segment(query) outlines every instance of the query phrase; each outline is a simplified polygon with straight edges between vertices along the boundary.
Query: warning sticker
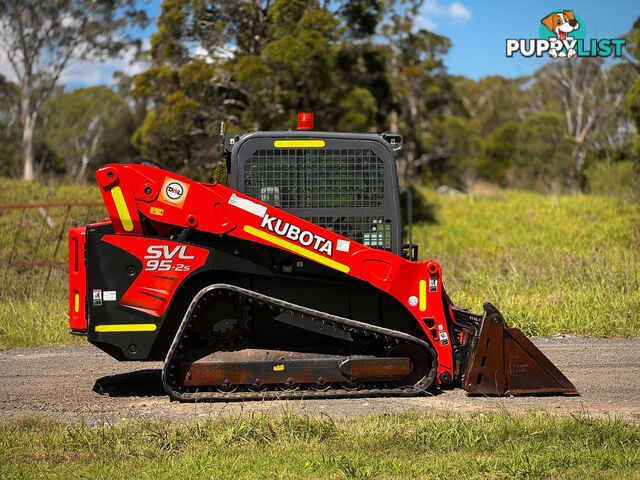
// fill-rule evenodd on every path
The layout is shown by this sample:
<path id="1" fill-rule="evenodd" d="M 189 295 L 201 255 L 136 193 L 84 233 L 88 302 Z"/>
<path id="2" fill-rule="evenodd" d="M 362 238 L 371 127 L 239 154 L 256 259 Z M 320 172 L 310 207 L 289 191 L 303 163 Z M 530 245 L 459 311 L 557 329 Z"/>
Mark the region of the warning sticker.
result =
<path id="1" fill-rule="evenodd" d="M 350 246 L 350 241 L 339 239 L 337 240 L 336 249 L 337 251 L 348 252 L 349 252 Z"/>
<path id="2" fill-rule="evenodd" d="M 154 215 L 163 216 L 164 212 L 165 211 L 161 208 L 153 207 L 150 208 L 150 213 Z"/>
<path id="3" fill-rule="evenodd" d="M 115 301 L 116 299 L 116 291 L 104 291 L 103 294 L 103 299 L 105 302 L 108 301 Z"/>
<path id="4" fill-rule="evenodd" d="M 447 333 L 443 331 L 439 333 L 440 342 L 442 346 L 448 345 L 449 342 Z"/>
<path id="5" fill-rule="evenodd" d="M 430 277 L 429 282 L 429 292 L 437 292 L 437 278 L 433 277 Z"/>
<path id="6" fill-rule="evenodd" d="M 102 290 L 98 289 L 94 289 L 93 292 L 93 305 L 96 306 L 101 306 L 102 304 Z"/>
<path id="7" fill-rule="evenodd" d="M 228 203 L 236 207 L 246 211 L 260 217 L 264 217 L 267 211 L 267 207 L 259 204 L 250 200 L 239 197 L 234 193 L 229 199 Z"/>

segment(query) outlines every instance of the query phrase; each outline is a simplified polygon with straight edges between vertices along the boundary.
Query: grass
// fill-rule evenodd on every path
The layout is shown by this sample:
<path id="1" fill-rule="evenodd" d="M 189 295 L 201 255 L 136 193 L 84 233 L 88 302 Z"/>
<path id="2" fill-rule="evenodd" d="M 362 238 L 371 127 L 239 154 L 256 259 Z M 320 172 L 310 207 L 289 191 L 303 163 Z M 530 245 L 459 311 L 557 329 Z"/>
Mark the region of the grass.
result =
<path id="1" fill-rule="evenodd" d="M 0 299 L 0 349 L 17 348 L 24 348 L 59 345 L 82 345 L 87 343 L 86 338 L 70 335 L 68 324 L 68 300 L 65 288 L 55 288 L 59 295 L 47 295 L 37 299 L 22 298 L 18 299 Z"/>
<path id="2" fill-rule="evenodd" d="M 147 478 L 234 479 L 279 478 L 297 479 L 304 478 L 366 479 L 371 478 L 483 478 L 554 478 L 573 479 L 596 478 L 625 479 L 640 478 L 640 426 L 613 419 L 592 419 L 582 416 L 556 417 L 536 411 L 514 416 L 501 412 L 460 416 L 455 414 L 430 415 L 411 412 L 400 414 L 367 416 L 351 420 L 336 420 L 327 416 L 317 417 L 285 410 L 282 415 L 252 415 L 221 417 L 184 425 L 145 420 L 125 422 L 114 426 L 104 425 L 67 424 L 41 419 L 26 419 L 0 424 L 0 477 L 4 479 L 23 478 Z"/>
<path id="3" fill-rule="evenodd" d="M 436 204 L 437 223 L 418 225 L 414 230 L 414 238 L 418 241 L 422 258 L 430 257 L 440 262 L 444 273 L 443 281 L 454 303 L 480 313 L 484 302 L 495 303 L 510 325 L 520 328 L 528 335 L 574 334 L 594 337 L 611 336 L 640 336 L 640 206 L 608 198 L 583 195 L 555 197 L 516 191 L 491 191 L 472 202 L 465 198 L 442 197 L 426 192 L 427 200 Z"/>
<path id="4" fill-rule="evenodd" d="M 510 325 L 521 328 L 527 335 L 573 334 L 598 337 L 609 336 L 640 337 L 640 206 L 608 198 L 583 195 L 555 197 L 523 192 L 495 190 L 476 196 L 474 203 L 465 198 L 440 197 L 426 190 L 427 200 L 435 205 L 437 222 L 416 224 L 413 237 L 420 245 L 421 257 L 437 259 L 443 266 L 445 285 L 453 302 L 480 313 L 483 302 L 490 301 L 500 309 Z M 78 343 L 83 341 L 67 334 L 67 290 L 66 267 L 45 267 L 35 269 L 13 268 L 0 271 L 0 349 Z M 0 264 L 12 256 L 11 262 L 66 259 L 66 228 L 104 218 L 104 208 L 75 207 L 69 211 L 57 209 L 47 211 L 31 210 L 23 216 L 22 210 L 0 211 Z M 0 204 L 76 201 L 100 201 L 99 191 L 96 186 L 42 185 L 0 179 Z M 64 232 L 59 248 L 54 250 L 62 225 Z M 48 215 L 54 227 L 48 226 L 44 215 Z"/>
<path id="5" fill-rule="evenodd" d="M 52 182 L 47 184 L 43 184 L 36 182 L 28 182 L 20 180 L 14 180 L 3 177 L 0 177 L 0 205 L 28 204 L 41 203 L 74 202 L 94 202 L 101 201 L 101 197 L 99 188 L 95 182 L 77 185 L 73 184 Z"/>
<path id="6" fill-rule="evenodd" d="M 36 267 L 22 266 L 0 268 L 0 349 L 82 343 L 82 339 L 68 335 L 68 303 L 66 265 L 41 265 Z M 104 218 L 106 214 L 104 207 L 63 207 L 11 210 L 0 210 L 0 263 L 17 265 L 33 262 L 67 262 L 67 233 L 69 228 L 82 225 Z M 100 202 L 101 198 L 97 185 L 46 185 L 0 178 L 0 205 L 33 204 L 48 204 L 66 202 Z"/>

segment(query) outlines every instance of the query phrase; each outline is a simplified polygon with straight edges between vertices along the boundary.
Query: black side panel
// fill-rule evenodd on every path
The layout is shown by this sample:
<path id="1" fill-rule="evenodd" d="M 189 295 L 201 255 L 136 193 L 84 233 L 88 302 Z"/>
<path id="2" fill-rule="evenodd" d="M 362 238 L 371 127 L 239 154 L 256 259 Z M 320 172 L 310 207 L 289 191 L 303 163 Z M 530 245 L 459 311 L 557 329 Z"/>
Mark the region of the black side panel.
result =
<path id="1" fill-rule="evenodd" d="M 129 288 L 142 268 L 142 262 L 134 256 L 115 246 L 101 240 L 103 235 L 113 233 L 108 229 L 98 227 L 87 231 L 87 297 L 89 317 L 88 328 L 88 340 L 118 360 L 133 359 L 145 360 L 156 336 L 152 333 L 146 332 L 108 333 L 95 331 L 94 325 L 116 323 L 127 324 L 134 323 L 157 322 L 156 318 L 133 309 L 120 306 L 117 301 L 104 301 L 104 292 L 114 291 L 117 299 L 121 297 Z M 93 290 L 100 290 L 100 299 L 93 299 Z"/>

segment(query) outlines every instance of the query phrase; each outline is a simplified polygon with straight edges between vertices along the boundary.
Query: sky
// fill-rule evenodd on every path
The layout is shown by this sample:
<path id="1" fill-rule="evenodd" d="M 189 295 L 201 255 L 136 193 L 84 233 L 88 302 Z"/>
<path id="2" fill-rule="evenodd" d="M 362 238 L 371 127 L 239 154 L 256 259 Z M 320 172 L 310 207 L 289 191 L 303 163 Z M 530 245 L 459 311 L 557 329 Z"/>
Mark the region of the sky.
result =
<path id="1" fill-rule="evenodd" d="M 452 47 L 444 60 L 450 74 L 466 76 L 475 79 L 491 75 L 500 75 L 511 78 L 531 74 L 548 59 L 526 58 L 517 54 L 511 58 L 505 57 L 506 38 L 537 38 L 541 19 L 552 11 L 560 9 L 572 10 L 581 17 L 587 38 L 618 38 L 629 31 L 634 21 L 640 14 L 640 0 L 594 1 L 579 1 L 574 4 L 564 4 L 557 1 L 532 1 L 512 0 L 508 1 L 466 0 L 425 0 L 415 25 L 448 37 L 452 42 Z M 143 71 L 147 67 L 141 62 L 132 62 L 133 52 L 128 52 L 115 59 L 100 63 L 74 61 L 63 75 L 62 82 L 69 88 L 114 83 L 113 72 L 120 71 L 130 75 Z M 151 22 L 146 29 L 136 28 L 130 32 L 148 45 L 150 37 L 156 29 L 155 20 L 159 14 L 161 0 L 139 0 L 139 5 L 146 9 Z M 6 62 L 0 55 L 0 73 L 14 79 Z"/>
<path id="2" fill-rule="evenodd" d="M 596 0 L 570 2 L 513 0 L 509 1 L 472 1 L 448 2 L 444 0 L 425 0 L 426 14 L 423 21 L 424 27 L 449 38 L 454 43 L 445 61 L 450 74 L 463 75 L 475 79 L 490 75 L 500 75 L 511 78 L 531 74 L 548 59 L 526 58 L 517 54 L 508 59 L 505 54 L 507 38 L 537 38 L 541 19 L 554 10 L 564 9 L 572 10 L 582 18 L 587 38 L 618 38 L 628 32 L 636 18 L 640 15 L 640 0 L 594 1 Z M 433 9 L 433 5 L 443 7 Z"/>

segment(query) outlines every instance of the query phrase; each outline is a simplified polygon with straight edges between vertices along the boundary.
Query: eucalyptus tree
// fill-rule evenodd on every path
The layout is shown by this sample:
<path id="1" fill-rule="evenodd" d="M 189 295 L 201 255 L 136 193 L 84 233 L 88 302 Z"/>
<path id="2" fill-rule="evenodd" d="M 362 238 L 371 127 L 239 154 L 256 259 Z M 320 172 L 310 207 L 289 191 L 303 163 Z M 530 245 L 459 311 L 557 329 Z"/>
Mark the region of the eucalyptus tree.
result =
<path id="1" fill-rule="evenodd" d="M 139 43 L 127 32 L 127 27 L 133 25 L 144 25 L 147 21 L 146 14 L 139 7 L 140 2 L 136 0 L 0 0 L 0 48 L 5 54 L 18 86 L 16 102 L 19 110 L 23 164 L 23 179 L 33 181 L 35 174 L 33 143 L 39 110 L 59 82 L 62 74 L 73 60 L 96 60 L 117 55 Z"/>

